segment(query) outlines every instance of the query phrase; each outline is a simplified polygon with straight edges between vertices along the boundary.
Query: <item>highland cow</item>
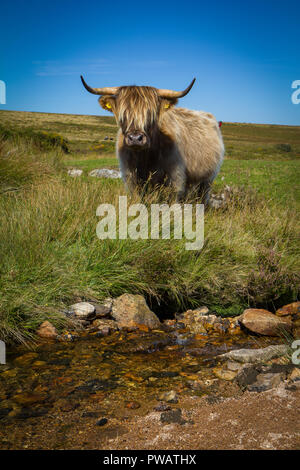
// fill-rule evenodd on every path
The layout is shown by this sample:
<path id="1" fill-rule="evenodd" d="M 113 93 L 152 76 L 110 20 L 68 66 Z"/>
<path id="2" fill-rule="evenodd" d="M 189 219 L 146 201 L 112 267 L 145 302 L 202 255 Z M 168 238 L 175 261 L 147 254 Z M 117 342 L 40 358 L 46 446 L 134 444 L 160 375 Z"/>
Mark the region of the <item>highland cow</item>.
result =
<path id="1" fill-rule="evenodd" d="M 175 91 L 145 86 L 128 86 L 97 88 L 90 88 L 81 76 L 82 83 L 89 92 L 100 95 L 99 102 L 104 109 L 112 112 L 115 116 L 119 129 L 117 137 L 117 154 L 120 164 L 121 173 L 125 183 L 131 189 L 148 181 L 156 185 L 166 184 L 173 186 L 179 200 L 186 196 L 189 190 L 196 190 L 201 195 L 203 202 L 207 205 L 211 185 L 219 171 L 224 155 L 224 148 L 222 136 L 218 123 L 212 114 L 200 111 L 195 111 L 174 107 L 178 99 L 186 96 L 194 84 L 195 78 L 184 91 Z"/>

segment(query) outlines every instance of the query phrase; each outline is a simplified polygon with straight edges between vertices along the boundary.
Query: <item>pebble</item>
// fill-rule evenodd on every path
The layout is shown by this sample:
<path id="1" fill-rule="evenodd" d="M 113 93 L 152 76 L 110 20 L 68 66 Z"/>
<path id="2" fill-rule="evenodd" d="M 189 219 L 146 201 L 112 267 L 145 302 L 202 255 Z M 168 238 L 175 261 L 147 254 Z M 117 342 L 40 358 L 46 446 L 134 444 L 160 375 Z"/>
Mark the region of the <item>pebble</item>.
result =
<path id="1" fill-rule="evenodd" d="M 54 326 L 48 321 L 44 321 L 39 327 L 36 333 L 39 337 L 47 339 L 55 339 L 58 335 L 58 334 Z"/>
<path id="2" fill-rule="evenodd" d="M 82 175 L 83 171 L 84 170 L 76 169 L 69 169 L 68 171 L 68 175 L 72 177 L 80 177 Z"/>
<path id="3" fill-rule="evenodd" d="M 177 423 L 178 424 L 185 424 L 186 421 L 183 418 L 181 409 L 177 408 L 179 409 L 173 409 L 162 413 L 160 417 L 160 421 L 165 424 Z"/>
<path id="4" fill-rule="evenodd" d="M 95 306 L 87 302 L 80 302 L 70 306 L 70 311 L 73 312 L 74 316 L 77 318 L 82 319 L 86 319 L 92 315 L 95 311 Z"/>
<path id="5" fill-rule="evenodd" d="M 164 403 L 160 403 L 160 404 L 154 407 L 154 411 L 162 412 L 171 410 L 172 408 L 168 405 Z"/>
<path id="6" fill-rule="evenodd" d="M 126 406 L 126 408 L 134 410 L 140 408 L 140 406 L 141 406 L 139 402 L 133 401 L 129 402 L 127 402 L 125 406 Z"/>
<path id="7" fill-rule="evenodd" d="M 96 422 L 96 425 L 99 426 L 105 426 L 103 425 L 107 424 L 108 421 L 107 418 L 102 418 Z"/>
<path id="8" fill-rule="evenodd" d="M 178 403 L 178 397 L 175 391 L 174 390 L 170 390 L 172 391 L 165 392 L 159 396 L 159 400 L 162 401 L 164 401 L 168 403 Z"/>
<path id="9" fill-rule="evenodd" d="M 255 382 L 247 387 L 248 391 L 260 392 L 268 390 L 277 386 L 284 380 L 284 375 L 281 373 L 263 373 L 257 375 L 256 382 Z"/>
<path id="10" fill-rule="evenodd" d="M 236 377 L 237 373 L 236 371 L 233 371 L 220 368 L 214 368 L 213 371 L 216 377 L 223 380 L 230 381 L 234 379 Z"/>

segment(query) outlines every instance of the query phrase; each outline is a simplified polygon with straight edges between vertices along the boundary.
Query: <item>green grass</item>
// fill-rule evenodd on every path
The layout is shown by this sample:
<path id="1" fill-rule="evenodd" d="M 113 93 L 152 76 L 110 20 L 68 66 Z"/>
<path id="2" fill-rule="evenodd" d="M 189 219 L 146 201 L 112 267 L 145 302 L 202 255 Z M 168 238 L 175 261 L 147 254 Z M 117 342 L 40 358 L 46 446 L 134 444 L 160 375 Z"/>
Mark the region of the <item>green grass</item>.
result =
<path id="1" fill-rule="evenodd" d="M 75 160 L 65 160 L 66 165 L 69 167 L 74 167 L 78 168 L 83 169 L 86 173 L 94 169 L 99 168 L 117 168 L 119 167 L 118 160 L 114 157 L 104 157 L 95 159 Z"/>
<path id="2" fill-rule="evenodd" d="M 0 337 L 9 341 L 28 341 L 40 323 L 47 319 L 60 329 L 67 323 L 62 310 L 79 298 L 83 300 L 98 300 L 128 292 L 144 294 L 153 306 L 160 302 L 169 313 L 205 304 L 221 315 L 235 315 L 248 305 L 272 308 L 297 299 L 300 268 L 299 245 L 299 161 L 297 156 L 283 160 L 226 159 L 214 186 L 213 192 L 220 192 L 227 183 L 234 188 L 234 195 L 226 210 L 208 211 L 205 217 L 205 244 L 200 252 L 185 251 L 185 240 L 99 240 L 96 236 L 96 209 L 102 202 L 117 203 L 119 195 L 126 194 L 121 180 L 109 180 L 87 177 L 69 178 L 66 171 L 69 167 L 83 168 L 86 173 L 95 168 L 118 166 L 116 158 L 101 152 L 74 152 L 67 156 L 55 146 L 50 150 L 39 151 L 32 143 L 19 138 L 2 141 L 0 151 Z M 232 142 L 236 132 L 236 151 L 240 148 L 240 138 L 258 139 L 260 146 L 263 136 L 251 131 L 251 126 L 228 125 Z M 74 124 L 75 116 L 52 115 L 38 115 L 36 125 L 54 127 L 63 120 Z M 278 140 L 294 146 L 297 139 L 293 132 L 280 126 Z M 162 191 L 145 196 L 144 203 L 158 202 L 166 193 Z M 266 142 L 270 139 L 276 143 L 276 128 L 266 126 Z M 21 118 L 12 112 L 5 115 L 11 126 Z M 89 117 L 77 116 L 78 122 L 90 123 Z M 28 121 L 33 128 L 34 113 L 29 113 Z M 136 193 L 131 202 L 141 202 Z M 75 145 L 81 140 L 71 139 L 70 143 Z M 25 124 L 26 112 L 21 116 Z"/>
<path id="3" fill-rule="evenodd" d="M 296 160 L 292 161 L 265 161 L 233 160 L 225 159 L 219 175 L 215 183 L 216 188 L 221 188 L 224 184 L 250 187 L 259 193 L 271 198 L 284 205 L 293 203 L 299 206 L 300 200 L 300 161 Z"/>

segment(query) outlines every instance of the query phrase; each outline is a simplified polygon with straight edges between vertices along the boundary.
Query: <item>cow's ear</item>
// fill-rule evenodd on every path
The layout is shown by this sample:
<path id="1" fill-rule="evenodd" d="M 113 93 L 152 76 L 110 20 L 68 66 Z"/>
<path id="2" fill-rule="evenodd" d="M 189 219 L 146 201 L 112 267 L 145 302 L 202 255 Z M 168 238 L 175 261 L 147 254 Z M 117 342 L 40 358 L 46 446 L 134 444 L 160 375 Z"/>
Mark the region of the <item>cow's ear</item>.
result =
<path id="1" fill-rule="evenodd" d="M 111 112 L 114 112 L 114 105 L 115 101 L 113 97 L 109 96 L 101 96 L 98 101 L 99 101 L 99 103 L 102 108 Z"/>
<path id="2" fill-rule="evenodd" d="M 176 99 L 163 99 L 162 102 L 161 106 L 163 110 L 167 110 L 166 111 L 172 107 L 176 104 L 178 100 Z"/>

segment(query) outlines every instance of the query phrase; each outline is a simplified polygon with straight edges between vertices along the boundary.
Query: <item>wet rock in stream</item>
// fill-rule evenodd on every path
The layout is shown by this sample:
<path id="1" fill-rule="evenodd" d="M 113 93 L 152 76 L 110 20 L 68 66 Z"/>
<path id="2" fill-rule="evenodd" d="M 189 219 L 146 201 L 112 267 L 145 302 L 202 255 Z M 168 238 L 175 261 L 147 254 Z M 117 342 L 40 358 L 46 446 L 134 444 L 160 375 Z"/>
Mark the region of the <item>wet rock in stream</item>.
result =
<path id="1" fill-rule="evenodd" d="M 272 345 L 264 348 L 254 349 L 245 349 L 233 350 L 229 352 L 219 356 L 220 359 L 231 359 L 243 363 L 261 363 L 265 361 L 268 361 L 274 358 L 283 356 L 287 354 L 289 349 L 287 345 Z"/>
<path id="2" fill-rule="evenodd" d="M 39 407 L 35 407 L 33 408 L 22 408 L 21 411 L 16 414 L 15 417 L 17 419 L 23 420 L 24 419 L 35 418 L 44 416 L 49 413 L 49 408 L 44 407 L 38 408 Z"/>
<path id="3" fill-rule="evenodd" d="M 0 408 L 0 420 L 6 417 L 12 410 L 12 408 Z"/>
<path id="4" fill-rule="evenodd" d="M 104 426 L 106 423 L 107 425 L 108 419 L 106 418 L 102 418 L 96 422 L 96 425 L 99 426 Z"/>
<path id="5" fill-rule="evenodd" d="M 71 393 L 84 392 L 90 394 L 100 391 L 112 390 L 116 388 L 117 386 L 116 382 L 108 380 L 94 379 L 90 380 L 89 380 L 82 385 L 75 388 Z"/>
<path id="6" fill-rule="evenodd" d="M 133 336 L 128 337 L 128 341 L 117 344 L 114 349 L 116 352 L 124 354 L 129 353 L 152 353 L 162 349 L 169 345 L 174 344 L 174 338 L 170 335 L 163 333 L 156 333 L 144 334 L 140 333 L 139 335 Z"/>
<path id="7" fill-rule="evenodd" d="M 166 392 L 165 392 L 160 395 L 159 398 L 160 401 L 164 401 L 168 403 L 174 403 L 174 404 L 178 403 L 178 397 L 177 393 L 173 390 L 170 391 Z"/>

